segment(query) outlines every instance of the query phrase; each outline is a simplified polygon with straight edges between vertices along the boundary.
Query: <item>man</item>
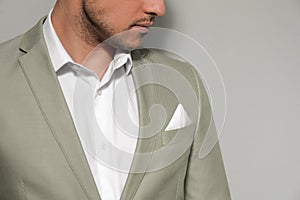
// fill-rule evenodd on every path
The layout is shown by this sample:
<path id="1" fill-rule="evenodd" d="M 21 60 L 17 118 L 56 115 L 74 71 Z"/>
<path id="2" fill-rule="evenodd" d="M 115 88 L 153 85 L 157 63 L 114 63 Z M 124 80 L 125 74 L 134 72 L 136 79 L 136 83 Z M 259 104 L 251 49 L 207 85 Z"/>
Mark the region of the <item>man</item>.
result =
<path id="1" fill-rule="evenodd" d="M 2 94 L 0 108 L 0 199 L 7 200 L 23 199 L 34 200 L 48 200 L 52 199 L 71 200 L 79 199 L 110 200 L 118 199 L 127 200 L 164 200 L 183 199 L 226 200 L 230 197 L 219 146 L 215 145 L 211 152 L 203 159 L 198 156 L 206 132 L 210 127 L 211 113 L 208 99 L 203 86 L 195 71 L 188 64 L 177 61 L 150 50 L 137 50 L 129 52 L 139 46 L 142 38 L 153 23 L 155 17 L 163 16 L 165 12 L 164 0 L 57 0 L 55 7 L 48 17 L 43 19 L 26 33 L 0 45 L 0 90 Z M 199 103 L 193 107 L 180 101 L 166 88 L 154 84 L 138 88 L 149 77 L 157 81 L 160 75 L 164 80 L 168 73 L 161 71 L 157 72 L 153 63 L 170 66 L 172 71 L 180 72 L 189 83 Z M 129 115 L 136 116 L 139 127 L 130 129 L 136 137 L 122 136 L 122 130 L 114 121 L 114 117 L 119 118 L 122 113 L 115 113 L 114 106 L 118 106 L 123 97 L 126 101 L 131 98 L 128 108 Z M 97 141 L 98 134 L 91 128 L 96 124 L 109 142 Z M 157 132 L 151 129 L 151 123 L 161 123 L 160 116 L 165 116 L 165 122 Z M 191 138 L 190 145 L 180 145 L 185 141 L 171 143 L 180 137 Z M 156 110 L 150 112 L 153 104 L 159 104 L 165 107 L 165 113 Z M 111 143 L 123 150 L 115 153 L 106 146 Z M 168 147 L 172 148 L 167 155 L 177 157 L 166 162 L 171 156 L 163 156 Z M 171 152 L 184 147 L 181 153 L 175 156 Z M 115 96 L 121 96 L 116 104 L 112 104 Z M 132 98 L 130 91 L 136 87 L 137 91 Z M 187 119 L 189 115 L 194 123 L 184 123 Z M 161 157 L 157 156 L 158 149 L 166 149 L 160 153 Z M 121 92 L 116 89 L 119 83 L 122 87 Z M 184 134 L 193 131 L 193 137 Z M 126 168 L 122 166 L 123 161 L 128 164 Z M 177 123 L 178 112 L 182 114 Z M 96 54 L 96 65 L 93 60 Z M 93 113 L 90 117 L 90 106 Z M 123 157 L 128 154 L 133 156 Z"/>

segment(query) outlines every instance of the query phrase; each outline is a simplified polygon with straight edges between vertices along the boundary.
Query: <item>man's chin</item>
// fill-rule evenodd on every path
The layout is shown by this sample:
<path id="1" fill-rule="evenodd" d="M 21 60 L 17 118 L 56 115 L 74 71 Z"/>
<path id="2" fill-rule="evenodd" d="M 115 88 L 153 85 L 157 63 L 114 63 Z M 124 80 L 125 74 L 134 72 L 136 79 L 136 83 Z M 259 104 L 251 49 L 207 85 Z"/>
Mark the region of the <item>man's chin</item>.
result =
<path id="1" fill-rule="evenodd" d="M 146 34 L 148 32 L 144 32 L 147 30 L 141 31 L 142 30 L 137 28 L 133 28 L 131 29 L 114 35 L 103 42 L 103 43 L 111 46 L 117 49 L 123 50 L 126 51 L 131 51 L 142 47 L 143 38 Z"/>

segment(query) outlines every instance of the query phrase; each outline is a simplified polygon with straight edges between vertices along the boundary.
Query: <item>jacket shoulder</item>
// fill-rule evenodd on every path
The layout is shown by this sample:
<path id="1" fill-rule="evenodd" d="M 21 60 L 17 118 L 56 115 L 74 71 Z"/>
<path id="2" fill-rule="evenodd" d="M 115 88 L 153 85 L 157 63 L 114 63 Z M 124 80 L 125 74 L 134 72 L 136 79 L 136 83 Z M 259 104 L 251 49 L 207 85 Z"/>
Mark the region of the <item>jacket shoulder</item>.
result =
<path id="1" fill-rule="evenodd" d="M 167 65 L 171 67 L 177 67 L 181 66 L 182 67 L 186 70 L 189 70 L 186 68 L 192 68 L 192 67 L 189 63 L 179 56 L 163 50 L 153 49 L 139 49 L 141 50 L 136 50 L 134 53 L 134 55 L 140 55 L 139 58 L 142 63 L 155 63 Z M 137 57 L 139 56 L 135 56 L 135 58 Z"/>
<path id="2" fill-rule="evenodd" d="M 22 35 L 20 35 L 14 38 L 9 40 L 2 43 L 0 43 L 0 54 L 1 52 L 0 56 L 4 55 L 6 51 L 7 52 L 10 52 L 14 51 L 19 50 L 19 46 L 21 41 Z"/>
<path id="3" fill-rule="evenodd" d="M 151 64 L 157 64 L 161 66 L 161 67 L 165 67 L 169 70 L 175 70 L 181 75 L 185 77 L 196 90 L 198 84 L 202 85 L 202 81 L 197 71 L 192 65 L 192 64 L 187 61 L 183 58 L 179 56 L 166 51 L 154 49 L 141 49 L 134 52 L 133 53 L 133 59 L 137 64 L 138 65 L 149 65 L 149 67 L 154 66 Z M 165 76 L 169 76 L 167 75 L 165 74 Z"/>
<path id="4" fill-rule="evenodd" d="M 0 44 L 0 70 L 1 70 L 7 66 L 10 66 L 14 62 L 18 61 L 19 57 L 23 55 L 31 49 L 42 37 L 42 25 L 46 18 L 47 17 L 42 17 L 36 25 L 31 28 L 26 32 L 12 39 L 7 41 Z"/>
<path id="5" fill-rule="evenodd" d="M 4 67 L 10 66 L 16 62 L 18 61 L 18 59 L 21 55 L 21 50 L 20 52 L 19 47 L 22 37 L 22 35 L 18 36 L 17 37 L 7 41 L 0 44 L 0 70 L 3 70 Z"/>
<path id="6" fill-rule="evenodd" d="M 153 49 L 143 49 L 139 50 L 135 50 L 133 53 L 133 60 L 139 65 L 147 67 L 152 68 L 153 64 L 157 64 L 163 67 L 167 67 L 167 70 L 163 70 L 164 72 L 157 71 L 154 76 L 160 79 L 168 80 L 173 79 L 174 83 L 178 83 L 179 79 L 178 78 L 178 74 L 181 78 L 183 77 L 190 85 L 199 99 L 201 99 L 201 106 L 210 107 L 209 105 L 208 94 L 202 78 L 200 73 L 196 69 L 193 65 L 179 56 L 164 51 Z M 172 73 L 168 73 L 169 70 L 175 70 L 177 75 L 171 76 Z"/>

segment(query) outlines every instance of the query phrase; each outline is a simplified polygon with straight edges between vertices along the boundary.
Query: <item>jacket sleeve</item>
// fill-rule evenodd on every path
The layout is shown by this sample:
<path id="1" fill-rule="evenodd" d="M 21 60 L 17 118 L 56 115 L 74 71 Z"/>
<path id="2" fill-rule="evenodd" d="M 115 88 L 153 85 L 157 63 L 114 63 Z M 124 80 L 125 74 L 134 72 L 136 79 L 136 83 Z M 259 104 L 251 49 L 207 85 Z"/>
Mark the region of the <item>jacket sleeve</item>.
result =
<path id="1" fill-rule="evenodd" d="M 217 135 L 216 130 L 214 126 L 210 103 L 205 89 L 199 77 L 195 75 L 197 81 L 198 91 L 200 101 L 200 116 L 197 133 L 196 133 L 191 152 L 185 179 L 185 190 L 184 194 L 185 196 L 184 200 L 230 200 L 230 194 L 226 176 L 222 158 L 218 141 L 206 156 L 201 159 L 199 155 L 200 149 L 203 144 L 204 139 L 207 133 L 210 125 L 211 127 L 209 134 L 213 134 L 217 142 Z"/>

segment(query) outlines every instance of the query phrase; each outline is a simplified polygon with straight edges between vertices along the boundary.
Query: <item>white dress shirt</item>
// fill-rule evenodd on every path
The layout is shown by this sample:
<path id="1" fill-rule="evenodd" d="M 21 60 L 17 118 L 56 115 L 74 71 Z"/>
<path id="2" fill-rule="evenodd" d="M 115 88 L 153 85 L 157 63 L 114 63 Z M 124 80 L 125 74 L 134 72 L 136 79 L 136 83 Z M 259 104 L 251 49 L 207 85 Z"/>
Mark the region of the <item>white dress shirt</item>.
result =
<path id="1" fill-rule="evenodd" d="M 85 72 L 80 75 L 86 75 L 93 78 L 91 83 L 94 88 L 94 104 L 96 120 L 106 139 L 114 146 L 131 154 L 135 151 L 137 139 L 123 133 L 114 121 L 114 112 L 113 99 L 116 94 L 115 88 L 119 83 L 124 90 L 122 90 L 122 100 L 128 101 L 127 108 L 129 114 L 135 124 L 138 124 L 138 112 L 136 95 L 129 92 L 134 90 L 134 85 L 131 73 L 132 62 L 130 53 L 117 52 L 109 66 L 101 81 L 97 77 L 96 73 L 81 65 L 74 62 L 64 48 L 57 35 L 52 24 L 51 18 L 52 10 L 43 27 L 44 36 L 49 53 L 51 61 L 55 70 L 67 104 L 73 119 L 76 129 L 79 122 L 74 119 L 74 111 L 73 106 L 76 81 L 78 77 L 78 73 Z M 103 164 L 93 156 L 83 144 L 83 148 L 89 165 L 95 182 L 102 200 L 119 200 L 123 190 L 129 172 L 124 172 L 117 170 L 111 168 L 108 163 Z M 133 130 L 132 135 L 137 135 L 139 128 Z M 78 133 L 81 141 L 83 143 L 80 133 Z M 121 155 L 108 155 L 112 157 Z"/>

